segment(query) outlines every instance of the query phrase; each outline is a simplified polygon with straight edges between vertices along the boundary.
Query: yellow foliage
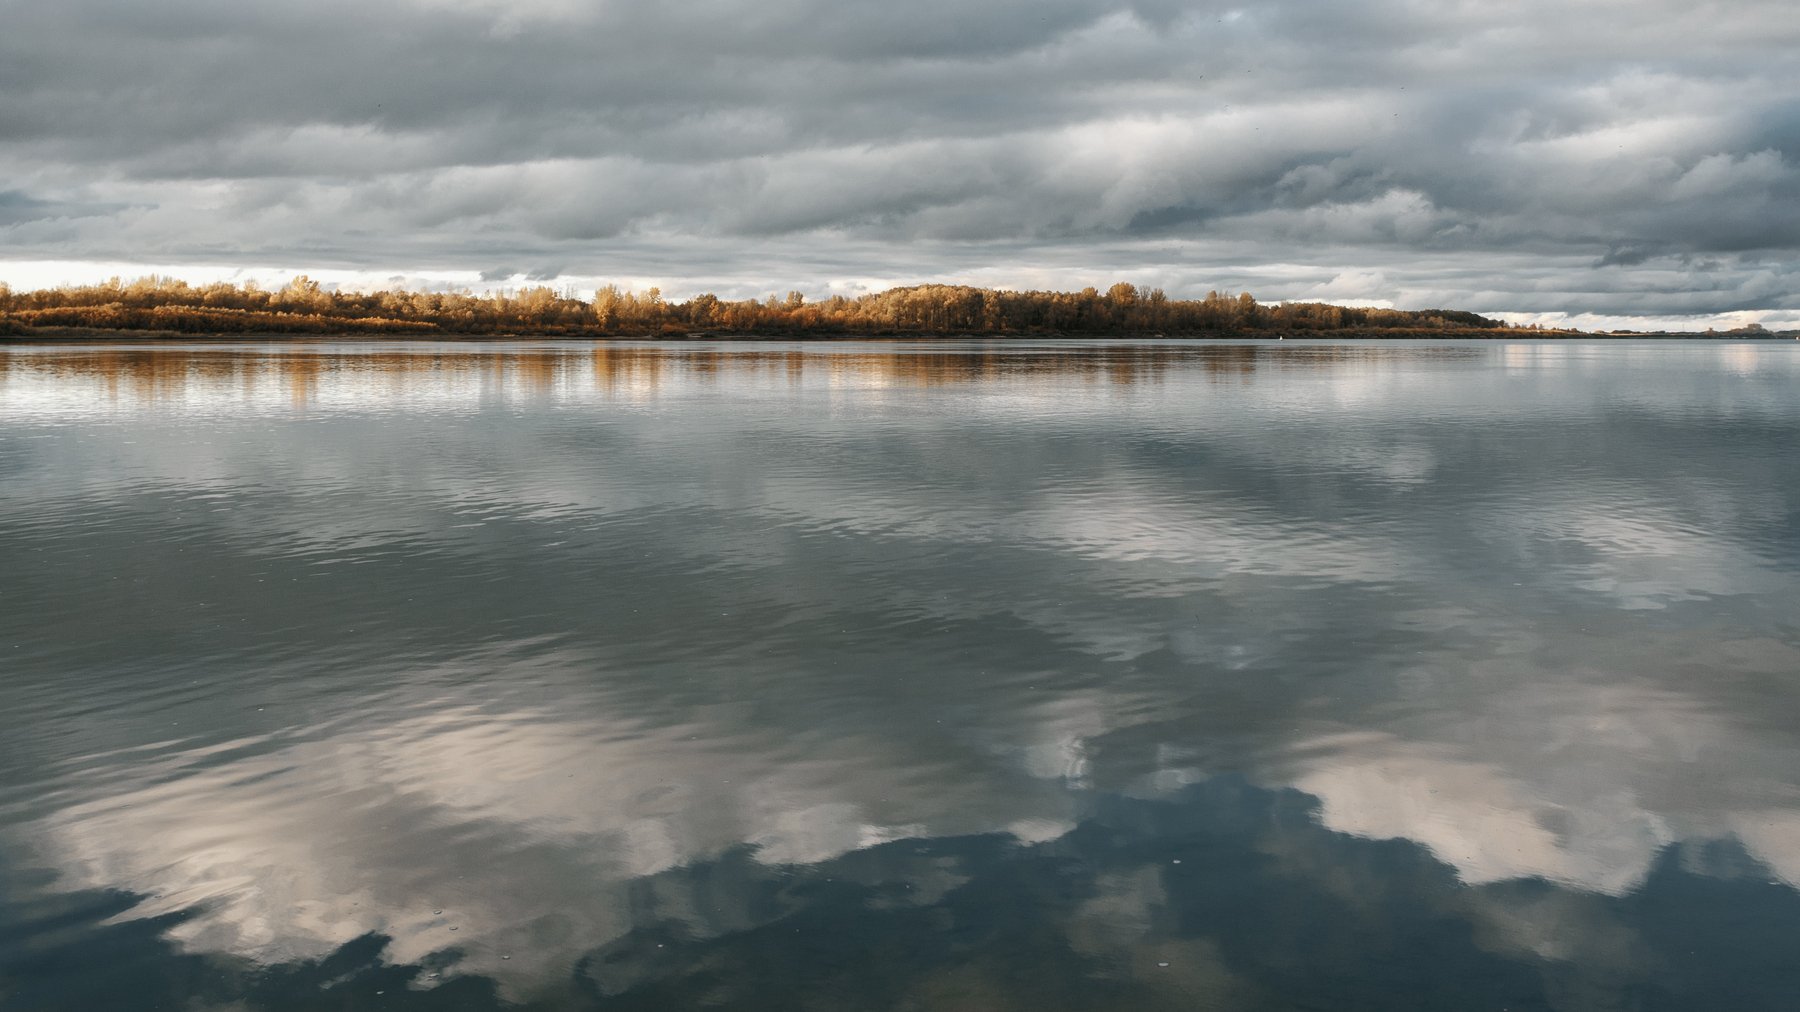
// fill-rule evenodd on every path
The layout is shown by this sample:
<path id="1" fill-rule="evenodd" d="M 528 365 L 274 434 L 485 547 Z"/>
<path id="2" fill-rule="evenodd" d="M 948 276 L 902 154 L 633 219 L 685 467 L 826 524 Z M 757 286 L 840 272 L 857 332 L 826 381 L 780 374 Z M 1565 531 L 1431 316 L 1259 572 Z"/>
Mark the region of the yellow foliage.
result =
<path id="1" fill-rule="evenodd" d="M 202 333 L 350 333 L 524 335 L 661 335 L 701 330 L 726 333 L 1219 335 L 1347 330 L 1396 334 L 1503 328 L 1503 323 L 1464 312 L 1383 310 L 1310 303 L 1259 304 L 1248 292 L 1232 297 L 1213 291 L 1201 300 L 1171 300 L 1162 291 L 1120 282 L 1102 293 L 1092 286 L 1079 292 L 1007 291 L 952 285 L 918 285 L 851 298 L 839 296 L 812 303 L 796 290 L 779 299 L 727 301 L 706 293 L 684 302 L 669 302 L 656 287 L 637 294 L 608 284 L 586 302 L 541 286 L 514 293 L 341 292 L 300 275 L 277 291 L 219 283 L 196 287 L 177 279 L 152 276 L 125 283 L 116 278 L 98 285 L 17 292 L 0 283 L 0 313 L 27 327 L 53 326 Z"/>

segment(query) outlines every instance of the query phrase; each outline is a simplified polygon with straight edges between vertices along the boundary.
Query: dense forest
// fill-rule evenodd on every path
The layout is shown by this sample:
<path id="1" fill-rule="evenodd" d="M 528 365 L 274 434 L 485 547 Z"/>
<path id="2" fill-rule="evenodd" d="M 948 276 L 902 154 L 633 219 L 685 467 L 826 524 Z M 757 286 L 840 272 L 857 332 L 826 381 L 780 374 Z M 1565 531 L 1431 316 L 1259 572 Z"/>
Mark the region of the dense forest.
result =
<path id="1" fill-rule="evenodd" d="M 163 277 L 17 293 L 0 283 L 0 333 L 29 334 L 42 328 L 152 331 L 188 334 L 322 334 L 628 336 L 882 335 L 911 334 L 1204 336 L 1279 335 L 1352 331 L 1372 336 L 1502 331 L 1507 324 L 1467 312 L 1447 310 L 1405 311 L 1308 303 L 1259 304 L 1249 293 L 1231 296 L 1214 292 L 1199 300 L 1170 300 L 1160 289 L 1142 290 L 1128 283 L 1077 292 L 1007 291 L 948 285 L 919 285 L 855 297 L 810 301 L 798 291 L 761 300 L 726 300 L 707 293 L 681 302 L 667 301 L 656 288 L 634 293 L 606 285 L 586 300 L 545 287 L 489 294 L 390 291 L 333 291 L 303 276 L 276 290 L 222 283 L 198 285 Z"/>

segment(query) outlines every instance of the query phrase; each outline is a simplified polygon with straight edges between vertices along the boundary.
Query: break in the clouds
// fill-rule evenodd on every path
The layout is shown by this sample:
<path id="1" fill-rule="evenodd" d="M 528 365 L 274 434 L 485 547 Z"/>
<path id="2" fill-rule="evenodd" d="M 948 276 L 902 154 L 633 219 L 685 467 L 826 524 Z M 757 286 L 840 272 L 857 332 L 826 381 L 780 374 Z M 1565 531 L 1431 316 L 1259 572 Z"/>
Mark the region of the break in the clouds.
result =
<path id="1" fill-rule="evenodd" d="M 305 270 L 351 283 L 632 282 L 740 295 L 796 286 L 818 294 L 930 279 L 1019 287 L 1075 287 L 1125 278 L 1185 295 L 1242 287 L 1261 297 L 1371 301 L 1606 322 L 1622 317 L 1800 325 L 1800 22 L 1786 0 L 1454 4 L 1396 0 L 1282 0 L 1250 6 L 1166 0 L 928 0 L 906 5 L 860 0 L 604 0 L 328 0 L 307 4 L 0 0 L 0 274 L 19 286 L 150 268 L 194 275 Z"/>

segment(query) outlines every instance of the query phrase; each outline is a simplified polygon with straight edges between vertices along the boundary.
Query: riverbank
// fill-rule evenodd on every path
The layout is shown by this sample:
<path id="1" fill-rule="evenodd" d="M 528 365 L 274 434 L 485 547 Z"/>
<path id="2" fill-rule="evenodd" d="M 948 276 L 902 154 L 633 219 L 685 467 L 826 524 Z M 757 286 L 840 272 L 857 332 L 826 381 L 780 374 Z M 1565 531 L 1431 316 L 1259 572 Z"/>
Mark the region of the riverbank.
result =
<path id="1" fill-rule="evenodd" d="M 1200 299 L 1180 299 L 1122 282 L 1102 292 L 1014 291 L 955 285 L 919 285 L 814 301 L 796 290 L 781 298 L 727 300 L 708 293 L 670 302 L 656 287 L 637 293 L 606 285 L 585 298 L 543 287 L 497 292 L 341 291 L 301 277 L 277 291 L 227 284 L 195 286 L 167 277 L 16 293 L 0 283 L 0 337 L 111 340 L 127 334 L 147 339 L 288 338 L 739 340 L 996 339 L 1315 339 L 1319 340 L 1517 338 L 1741 339 L 1795 336 L 1769 333 L 1755 324 L 1725 333 L 1599 333 L 1516 325 L 1500 319 L 1456 309 L 1398 309 L 1311 302 L 1260 303 L 1248 293 L 1209 292 Z"/>
<path id="2" fill-rule="evenodd" d="M 988 333 L 934 332 L 888 330 L 863 332 L 775 331 L 682 331 L 634 334 L 591 330 L 518 330 L 483 333 L 428 331 L 393 333 L 345 331 L 275 332 L 188 332 L 164 330 L 56 326 L 0 328 L 0 344 L 80 342 L 229 342 L 262 341 L 291 342 L 326 341 L 476 342 L 480 341 L 663 342 L 731 341 L 736 342 L 834 342 L 919 340 L 992 341 L 1079 340 L 1142 341 L 1177 340 L 1236 341 L 1279 341 L 1464 340 L 1495 341 L 1544 340 L 1653 341 L 1672 340 L 1747 341 L 1790 341 L 1800 339 L 1798 332 L 1635 332 L 1623 333 L 1518 329 L 1494 330 L 1446 329 L 1338 329 L 1279 334 L 1263 331 L 1142 332 L 1126 331 L 1108 333 L 1047 331 Z"/>

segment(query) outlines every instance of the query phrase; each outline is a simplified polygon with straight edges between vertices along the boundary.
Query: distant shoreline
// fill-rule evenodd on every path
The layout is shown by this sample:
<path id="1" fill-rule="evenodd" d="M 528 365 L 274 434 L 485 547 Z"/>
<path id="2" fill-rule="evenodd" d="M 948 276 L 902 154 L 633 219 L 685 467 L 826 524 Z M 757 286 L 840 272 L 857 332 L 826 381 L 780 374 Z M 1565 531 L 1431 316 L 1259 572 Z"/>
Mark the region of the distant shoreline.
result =
<path id="1" fill-rule="evenodd" d="M 74 340 L 115 339 L 128 334 L 143 340 L 208 339 L 619 340 L 825 341 L 905 339 L 1032 340 L 1086 338 L 1096 340 L 1217 340 L 1712 339 L 1791 338 L 1753 324 L 1723 334 L 1615 331 L 1600 333 L 1511 323 L 1464 310 L 1387 308 L 1311 302 L 1259 303 L 1251 294 L 1210 291 L 1201 299 L 1178 299 L 1122 281 L 1103 292 L 1091 287 L 1075 292 L 1002 290 L 928 283 L 812 302 L 798 290 L 782 298 L 727 300 L 709 293 L 671 302 L 654 286 L 639 293 L 603 285 L 587 299 L 545 287 L 499 292 L 341 291 L 300 276 L 274 292 L 249 283 L 192 285 L 178 279 L 150 277 L 133 281 L 17 292 L 0 282 L 0 337 Z"/>
<path id="2" fill-rule="evenodd" d="M 1262 331 L 1170 333 L 1128 332 L 1045 332 L 1011 333 L 885 331 L 821 333 L 817 331 L 773 332 L 698 331 L 681 333 L 633 334 L 590 332 L 399 333 L 333 332 L 191 332 L 123 328 L 35 327 L 0 333 L 0 345 L 71 342 L 173 343 L 178 342 L 238 343 L 374 342 L 435 343 L 524 342 L 611 343 L 845 343 L 863 341 L 978 341 L 998 343 L 1062 340 L 1105 342 L 1159 341 L 1350 342 L 1410 340 L 1431 341 L 1609 341 L 1674 340 L 1738 342 L 1771 342 L 1800 340 L 1800 333 L 1605 332 L 1509 330 L 1500 332 L 1459 328 L 1379 331 L 1365 328 L 1274 334 Z"/>

